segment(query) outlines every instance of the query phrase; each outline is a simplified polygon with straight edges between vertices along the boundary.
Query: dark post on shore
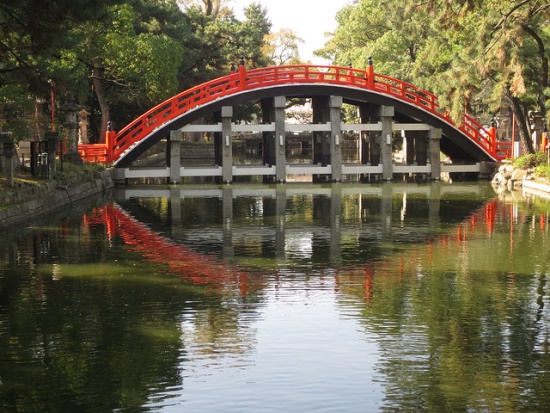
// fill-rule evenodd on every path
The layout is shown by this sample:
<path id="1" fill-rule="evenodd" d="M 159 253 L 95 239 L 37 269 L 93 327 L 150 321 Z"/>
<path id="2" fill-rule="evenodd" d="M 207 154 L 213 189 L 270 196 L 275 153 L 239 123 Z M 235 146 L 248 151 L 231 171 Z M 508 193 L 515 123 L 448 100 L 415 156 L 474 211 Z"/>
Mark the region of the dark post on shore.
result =
<path id="1" fill-rule="evenodd" d="M 8 186 L 13 187 L 14 185 L 14 168 L 13 161 L 14 143 L 11 137 L 11 132 L 0 132 L 0 143 L 2 147 L 2 157 L 4 158 L 4 162 L 3 162 L 5 170 L 7 181 Z"/>

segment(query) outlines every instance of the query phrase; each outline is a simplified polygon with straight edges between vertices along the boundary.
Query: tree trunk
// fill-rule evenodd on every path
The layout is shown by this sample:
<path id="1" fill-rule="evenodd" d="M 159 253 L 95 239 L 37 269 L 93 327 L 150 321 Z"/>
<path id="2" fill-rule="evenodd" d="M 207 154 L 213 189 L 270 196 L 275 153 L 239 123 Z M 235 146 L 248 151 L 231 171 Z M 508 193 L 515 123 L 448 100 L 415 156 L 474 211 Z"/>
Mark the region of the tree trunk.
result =
<path id="1" fill-rule="evenodd" d="M 538 51 L 539 56 L 541 60 L 541 70 L 540 74 L 541 76 L 540 80 L 542 89 L 548 87 L 549 66 L 549 62 L 544 44 L 544 42 L 538 34 L 533 29 L 526 25 L 522 25 L 522 27 L 535 41 L 537 45 Z"/>
<path id="2" fill-rule="evenodd" d="M 519 99 L 509 95 L 509 97 L 512 103 L 512 110 L 515 116 L 518 127 L 519 134 L 521 143 L 522 143 L 523 147 L 527 153 L 531 154 L 535 153 L 531 136 L 529 130 L 527 119 L 521 107 Z"/>
<path id="3" fill-rule="evenodd" d="M 105 97 L 104 91 L 99 76 L 99 70 L 94 68 L 92 71 L 92 81 L 95 93 L 100 107 L 101 115 L 101 125 L 100 134 L 98 142 L 101 143 L 105 143 L 106 141 L 107 126 L 110 119 L 110 115 L 109 106 Z"/>

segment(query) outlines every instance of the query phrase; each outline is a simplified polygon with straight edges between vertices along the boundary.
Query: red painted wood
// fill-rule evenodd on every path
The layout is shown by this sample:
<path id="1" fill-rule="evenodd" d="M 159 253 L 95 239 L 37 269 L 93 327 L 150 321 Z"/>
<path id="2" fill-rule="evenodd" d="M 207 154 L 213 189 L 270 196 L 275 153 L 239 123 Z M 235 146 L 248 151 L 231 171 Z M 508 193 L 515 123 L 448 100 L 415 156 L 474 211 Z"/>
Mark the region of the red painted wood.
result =
<path id="1" fill-rule="evenodd" d="M 467 137 L 476 143 L 493 158 L 501 160 L 505 157 L 497 149 L 497 142 L 490 140 L 490 132 L 466 113 L 460 126 L 456 126 L 448 114 L 440 109 L 437 96 L 406 82 L 373 72 L 372 65 L 365 70 L 334 66 L 294 65 L 290 66 L 277 66 L 247 70 L 241 65 L 238 71 L 191 88 L 165 101 L 137 118 L 117 133 L 114 139 L 109 139 L 106 145 L 78 145 L 83 158 L 93 162 L 116 162 L 125 151 L 130 150 L 132 146 L 146 137 L 156 129 L 189 111 L 218 99 L 244 91 L 250 91 L 274 86 L 298 84 L 328 84 L 359 88 L 394 97 L 423 109 L 462 131 Z"/>

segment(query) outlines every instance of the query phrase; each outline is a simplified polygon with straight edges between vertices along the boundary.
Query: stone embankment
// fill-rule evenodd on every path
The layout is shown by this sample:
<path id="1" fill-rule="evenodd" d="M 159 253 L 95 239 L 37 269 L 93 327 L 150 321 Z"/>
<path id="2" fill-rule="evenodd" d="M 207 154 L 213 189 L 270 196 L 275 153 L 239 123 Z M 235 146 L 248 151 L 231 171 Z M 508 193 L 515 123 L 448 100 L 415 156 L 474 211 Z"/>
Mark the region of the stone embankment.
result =
<path id="1" fill-rule="evenodd" d="M 510 164 L 502 164 L 499 168 L 497 172 L 494 176 L 491 182 L 493 186 L 501 192 L 505 190 L 512 191 L 521 189 L 532 194 L 544 197 L 550 197 L 550 183 L 545 180 L 538 179 L 534 174 L 534 170 L 530 169 L 516 169 Z"/>
<path id="2" fill-rule="evenodd" d="M 0 193 L 0 228 L 22 224 L 59 208 L 104 192 L 114 187 L 112 169 L 100 172 L 96 172 L 91 175 L 79 176 L 61 181 L 53 181 L 37 186 L 30 186 Z"/>

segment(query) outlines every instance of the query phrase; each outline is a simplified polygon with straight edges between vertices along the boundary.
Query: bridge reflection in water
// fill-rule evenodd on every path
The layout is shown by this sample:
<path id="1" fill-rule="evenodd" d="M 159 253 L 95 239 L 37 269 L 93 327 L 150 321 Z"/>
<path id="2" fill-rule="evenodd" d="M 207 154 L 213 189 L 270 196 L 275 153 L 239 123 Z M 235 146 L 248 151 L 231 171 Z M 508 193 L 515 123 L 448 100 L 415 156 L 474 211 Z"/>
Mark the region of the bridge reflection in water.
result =
<path id="1" fill-rule="evenodd" d="M 340 184 L 267 186 L 133 188 L 119 191 L 117 201 L 60 223 L 66 227 L 33 228 L 31 237 L 25 236 L 22 248 L 2 243 L 4 257 L 14 257 L 3 267 L 2 372 L 5 405 L 13 410 L 20 406 L 44 410 L 44 406 L 85 406 L 80 410 L 121 410 L 166 412 L 184 409 L 188 411 L 228 411 L 241 404 L 243 412 L 265 411 L 267 406 L 281 406 L 280 395 L 290 395 L 283 411 L 415 411 L 426 402 L 424 411 L 495 411 L 496 406 L 512 405 L 512 411 L 538 411 L 550 402 L 548 368 L 548 259 L 549 255 L 548 206 L 533 208 L 495 199 L 491 188 L 478 185 L 415 185 L 349 186 Z M 33 386 L 29 403 L 16 405 L 11 400 L 26 400 L 29 388 L 21 383 Z"/>
<path id="2" fill-rule="evenodd" d="M 127 245 L 150 261 L 168 265 L 169 271 L 192 281 L 216 289 L 237 286 L 242 297 L 250 287 L 249 275 L 260 271 L 264 275 L 283 274 L 290 270 L 321 273 L 328 271 L 346 272 L 362 271 L 366 276 L 382 269 L 384 262 L 408 245 L 441 245 L 444 251 L 449 251 L 449 243 L 456 240 L 456 252 L 469 231 L 492 231 L 496 214 L 496 201 L 486 202 L 492 188 L 476 185 L 448 185 L 433 183 L 428 185 L 388 184 L 377 186 L 319 185 L 225 186 L 221 187 L 121 188 L 115 194 L 118 205 L 102 207 L 86 218 L 86 224 L 103 224 L 109 237 L 121 237 Z M 249 217 L 244 219 L 242 209 L 249 209 Z M 262 288 L 260 279 L 255 277 L 256 288 Z M 302 204 L 311 209 L 297 211 Z M 410 257 L 409 264 L 417 262 L 416 257 Z M 216 211 L 214 220 L 208 209 Z M 417 220 L 424 224 L 415 225 Z"/>

